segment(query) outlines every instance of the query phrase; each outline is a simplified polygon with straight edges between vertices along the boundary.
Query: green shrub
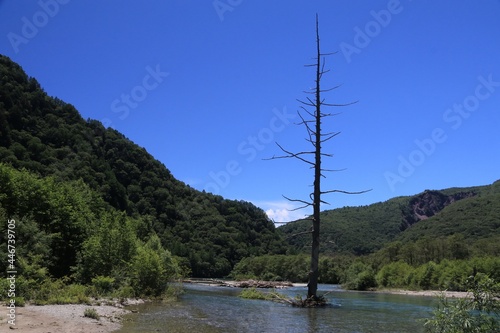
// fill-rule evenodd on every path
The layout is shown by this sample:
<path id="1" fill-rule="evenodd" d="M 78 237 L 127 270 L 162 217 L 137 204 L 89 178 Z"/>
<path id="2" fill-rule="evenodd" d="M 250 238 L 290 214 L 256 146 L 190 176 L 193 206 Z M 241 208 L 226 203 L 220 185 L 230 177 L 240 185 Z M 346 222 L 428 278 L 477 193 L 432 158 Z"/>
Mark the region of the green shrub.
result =
<path id="1" fill-rule="evenodd" d="M 359 261 L 356 261 L 348 268 L 345 274 L 343 286 L 347 289 L 354 290 L 367 290 L 376 286 L 375 274 L 373 270 L 370 266 Z"/>
<path id="2" fill-rule="evenodd" d="M 96 310 L 95 308 L 86 308 L 84 311 L 84 317 L 86 317 L 98 320 L 100 319 L 99 315 Z"/>
<path id="3" fill-rule="evenodd" d="M 78 284 L 72 284 L 66 285 L 63 280 L 47 280 L 37 286 L 34 286 L 30 293 L 30 300 L 37 305 L 56 304 L 90 304 L 90 300 L 88 296 L 90 288 L 86 286 Z"/>
<path id="4" fill-rule="evenodd" d="M 466 282 L 469 276 L 473 275 L 473 269 L 469 261 L 461 260 L 442 260 L 438 266 L 439 269 L 436 271 L 437 279 L 437 288 L 441 290 L 466 291 Z"/>
<path id="5" fill-rule="evenodd" d="M 376 283 L 375 276 L 373 269 L 369 268 L 359 273 L 357 279 L 357 290 L 368 290 L 376 287 Z"/>
<path id="6" fill-rule="evenodd" d="M 322 256 L 324 257 L 320 257 L 319 264 L 319 282 L 322 283 L 337 284 L 341 283 L 342 271 L 345 267 L 343 266 L 349 266 L 345 260 L 345 258 L 337 257 L 328 257 Z"/>
<path id="7" fill-rule="evenodd" d="M 425 321 L 426 331 L 430 333 L 491 333 L 500 331 L 500 302 L 498 298 L 500 294 L 500 285 L 484 274 L 477 274 L 475 277 L 471 277 L 467 282 L 469 294 L 468 298 L 455 299 L 450 300 L 443 295 L 439 298 L 439 302 L 433 313 L 433 317 Z"/>
<path id="8" fill-rule="evenodd" d="M 132 259 L 131 270 L 132 279 L 131 284 L 138 295 L 149 296 L 160 296 L 166 290 L 168 282 L 178 277 L 180 270 L 175 260 L 169 251 L 162 248 L 158 235 L 153 235 L 147 243 L 138 247 L 136 256 Z"/>
<path id="9" fill-rule="evenodd" d="M 34 301 L 38 304 L 46 304 L 52 297 L 52 299 L 60 297 L 64 288 L 64 283 L 60 280 L 46 280 L 33 288 L 30 294 L 30 299 Z"/>
<path id="10" fill-rule="evenodd" d="M 434 289 L 438 289 L 438 265 L 432 261 L 429 262 L 418 267 L 416 271 L 415 278 L 416 279 L 412 282 L 420 288 L 425 290 Z"/>
<path id="11" fill-rule="evenodd" d="M 121 298 L 131 298 L 136 296 L 136 294 L 134 288 L 130 286 L 124 286 L 122 287 L 116 291 L 115 296 Z"/>
<path id="12" fill-rule="evenodd" d="M 471 260 L 471 266 L 478 272 L 485 274 L 489 276 L 496 281 L 500 281 L 500 257 L 478 257 Z"/>
<path id="13" fill-rule="evenodd" d="M 24 297 L 15 297 L 14 299 L 16 307 L 24 307 L 26 302 L 25 301 Z"/>
<path id="14" fill-rule="evenodd" d="M 407 287 L 410 283 L 411 276 L 413 275 L 414 268 L 409 265 L 405 262 L 401 261 L 396 261 L 383 266 L 376 275 L 376 282 L 379 287 L 396 288 L 403 287 Z"/>
<path id="15" fill-rule="evenodd" d="M 240 292 L 239 297 L 249 299 L 258 299 L 265 300 L 269 299 L 269 295 L 268 294 L 256 289 L 257 288 L 246 288 L 248 289 L 243 289 L 241 293 Z"/>
<path id="16" fill-rule="evenodd" d="M 105 276 L 98 276 L 92 279 L 92 286 L 94 286 L 96 291 L 99 295 L 109 295 L 114 289 L 114 287 L 115 279 L 111 277 Z"/>
<path id="17" fill-rule="evenodd" d="M 136 257 L 132 264 L 133 277 L 132 284 L 133 288 L 141 295 L 148 296 L 159 296 L 167 286 L 166 272 L 162 261 L 157 252 L 147 248 L 140 248 Z"/>

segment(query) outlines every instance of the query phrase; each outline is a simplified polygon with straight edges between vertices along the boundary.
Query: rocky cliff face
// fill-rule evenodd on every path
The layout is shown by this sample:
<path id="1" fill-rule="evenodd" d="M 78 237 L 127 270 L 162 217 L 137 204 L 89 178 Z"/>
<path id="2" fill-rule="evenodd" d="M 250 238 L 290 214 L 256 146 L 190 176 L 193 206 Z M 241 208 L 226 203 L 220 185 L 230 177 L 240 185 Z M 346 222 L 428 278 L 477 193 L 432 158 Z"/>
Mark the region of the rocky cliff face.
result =
<path id="1" fill-rule="evenodd" d="M 422 193 L 410 199 L 408 206 L 402 208 L 402 221 L 400 229 L 403 230 L 420 221 L 430 218 L 438 213 L 447 206 L 459 200 L 475 196 L 478 193 L 472 192 L 459 192 L 452 195 L 446 195 L 438 191 L 427 190 Z"/>

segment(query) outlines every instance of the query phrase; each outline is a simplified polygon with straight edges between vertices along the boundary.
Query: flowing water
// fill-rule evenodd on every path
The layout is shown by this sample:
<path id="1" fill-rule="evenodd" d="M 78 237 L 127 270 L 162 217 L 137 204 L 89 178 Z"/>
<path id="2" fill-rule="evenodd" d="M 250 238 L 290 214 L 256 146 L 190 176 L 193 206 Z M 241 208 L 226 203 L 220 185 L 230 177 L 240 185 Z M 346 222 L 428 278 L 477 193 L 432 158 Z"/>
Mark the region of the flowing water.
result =
<path id="1" fill-rule="evenodd" d="M 320 285 L 318 289 L 322 292 L 330 292 L 327 296 L 332 305 L 325 308 L 304 309 L 268 301 L 243 299 L 236 296 L 242 291 L 237 288 L 216 287 L 193 284 L 186 284 L 184 293 L 178 302 L 169 304 L 149 303 L 135 307 L 139 312 L 128 316 L 120 333 L 152 332 L 191 333 L 232 332 L 236 333 L 253 332 L 271 333 L 275 332 L 292 333 L 317 332 L 340 333 L 416 333 L 423 332 L 423 319 L 429 317 L 435 302 L 435 298 L 377 293 L 345 291 L 335 285 Z M 279 291 L 280 293 L 292 296 L 306 294 L 306 287 L 295 287 Z"/>

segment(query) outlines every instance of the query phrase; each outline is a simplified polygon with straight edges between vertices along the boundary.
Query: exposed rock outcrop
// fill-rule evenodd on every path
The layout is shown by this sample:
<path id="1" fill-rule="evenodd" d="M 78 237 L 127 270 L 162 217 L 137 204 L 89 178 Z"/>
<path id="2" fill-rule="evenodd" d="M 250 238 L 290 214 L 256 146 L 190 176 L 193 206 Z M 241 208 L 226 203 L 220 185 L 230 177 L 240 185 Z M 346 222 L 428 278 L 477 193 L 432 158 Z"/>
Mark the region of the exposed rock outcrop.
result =
<path id="1" fill-rule="evenodd" d="M 472 192 L 459 192 L 452 195 L 446 195 L 438 191 L 427 190 L 422 193 L 412 198 L 409 202 L 408 206 L 402 208 L 402 221 L 400 229 L 403 230 L 420 221 L 430 218 L 438 213 L 447 206 L 457 201 L 475 196 L 478 193 Z"/>

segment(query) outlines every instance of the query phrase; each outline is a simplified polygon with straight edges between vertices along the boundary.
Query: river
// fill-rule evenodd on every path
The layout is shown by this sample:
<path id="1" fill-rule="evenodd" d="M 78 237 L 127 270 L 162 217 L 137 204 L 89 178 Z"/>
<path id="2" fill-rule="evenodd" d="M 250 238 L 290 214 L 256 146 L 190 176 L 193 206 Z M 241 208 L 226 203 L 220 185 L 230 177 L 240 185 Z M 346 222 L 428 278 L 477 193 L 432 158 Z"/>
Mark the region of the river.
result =
<path id="1" fill-rule="evenodd" d="M 123 328 L 116 333 L 158 332 L 181 333 L 242 333 L 247 332 L 278 333 L 311 333 L 315 332 L 342 333 L 413 333 L 424 332 L 423 319 L 429 317 L 436 300 L 430 297 L 385 294 L 381 293 L 346 291 L 335 285 L 319 285 L 320 292 L 330 292 L 327 297 L 333 305 L 325 308 L 304 309 L 268 301 L 244 299 L 237 297 L 242 289 L 234 288 L 207 286 L 195 284 L 184 284 L 185 292 L 178 302 L 168 304 L 154 303 L 144 304 L 134 307 L 138 312 L 127 316 Z M 306 294 L 306 287 L 292 287 L 279 292 L 291 296 Z"/>

